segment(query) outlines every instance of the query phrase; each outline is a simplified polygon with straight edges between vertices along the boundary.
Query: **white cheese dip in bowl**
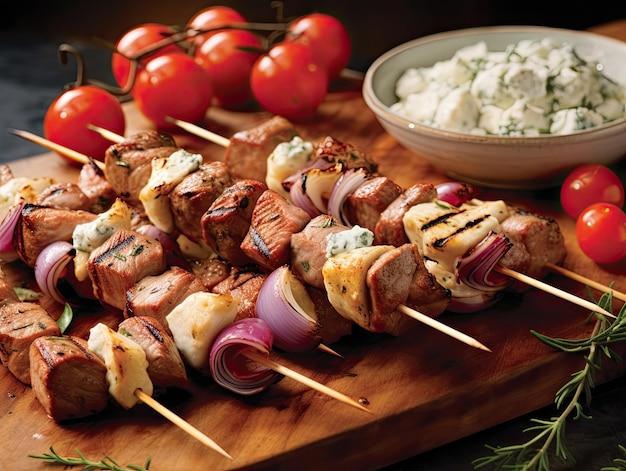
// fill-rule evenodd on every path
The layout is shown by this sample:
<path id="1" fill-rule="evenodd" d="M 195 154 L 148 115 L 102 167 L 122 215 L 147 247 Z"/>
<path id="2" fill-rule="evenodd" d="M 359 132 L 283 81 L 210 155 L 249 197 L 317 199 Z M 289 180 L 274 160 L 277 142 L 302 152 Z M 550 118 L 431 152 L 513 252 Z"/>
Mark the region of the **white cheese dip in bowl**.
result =
<path id="1" fill-rule="evenodd" d="M 383 127 L 403 145 L 452 178 L 481 186 L 514 189 L 537 189 L 558 185 L 568 171 L 580 164 L 593 162 L 613 165 L 626 155 L 626 43 L 592 33 L 546 27 L 500 26 L 467 29 L 426 36 L 395 47 L 375 60 L 366 72 L 363 88 L 364 99 Z"/>

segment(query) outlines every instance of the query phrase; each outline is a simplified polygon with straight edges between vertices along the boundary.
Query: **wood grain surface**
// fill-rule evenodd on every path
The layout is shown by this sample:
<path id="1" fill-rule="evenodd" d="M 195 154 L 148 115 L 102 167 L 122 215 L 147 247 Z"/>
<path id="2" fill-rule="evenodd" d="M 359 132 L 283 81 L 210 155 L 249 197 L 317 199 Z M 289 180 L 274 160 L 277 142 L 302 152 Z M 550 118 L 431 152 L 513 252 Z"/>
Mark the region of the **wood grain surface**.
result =
<path id="1" fill-rule="evenodd" d="M 492 353 L 474 349 L 421 324 L 400 338 L 358 331 L 331 346 L 343 355 L 343 359 L 319 352 L 303 354 L 273 353 L 273 359 L 368 405 L 373 414 L 359 411 L 287 378 L 258 395 L 243 398 L 220 388 L 210 378 L 191 373 L 190 388 L 158 394 L 157 399 L 216 441 L 233 456 L 232 462 L 198 443 L 143 404 L 126 411 L 113 404 L 97 417 L 59 425 L 46 416 L 29 387 L 17 382 L 5 368 L 0 369 L 0 443 L 0 469 L 19 471 L 50 469 L 27 455 L 46 453 L 51 445 L 60 453 L 74 455 L 76 447 L 91 459 L 111 455 L 120 464 L 142 465 L 149 456 L 152 470 L 312 469 L 376 469 L 465 437 L 553 403 L 555 393 L 584 362 L 581 356 L 556 353 L 534 338 L 531 329 L 555 337 L 583 337 L 592 331 L 584 309 L 533 288 L 521 294 L 509 295 L 491 309 L 469 315 L 444 314 L 438 319 L 478 339 L 492 349 Z M 379 171 L 405 187 L 417 181 L 441 182 L 448 179 L 384 132 L 362 100 L 357 84 L 330 94 L 314 120 L 295 124 L 306 139 L 319 140 L 328 135 L 354 144 L 379 164 Z M 603 283 L 615 282 L 615 288 L 626 291 L 624 266 L 599 267 L 584 257 L 575 243 L 572 221 L 561 213 L 555 189 L 532 192 L 485 190 L 480 196 L 485 199 L 500 198 L 557 219 L 566 238 L 568 253 L 564 266 Z M 78 172 L 50 153 L 10 164 L 16 176 L 52 176 L 60 180 L 73 180 Z M 269 118 L 265 113 L 241 113 L 210 109 L 203 126 L 225 137 Z M 202 153 L 207 161 L 221 159 L 224 149 L 181 131 L 173 132 L 179 146 Z M 585 286 L 552 273 L 545 281 L 586 298 Z M 131 104 L 126 105 L 129 133 L 150 127 Z M 624 374 L 624 365 L 605 362 L 597 382 L 602 383 Z M 626 21 L 595 28 L 596 32 L 626 39 Z M 23 280 L 30 274 L 16 265 L 7 270 L 15 277 Z M 98 312 L 87 313 L 83 323 L 96 322 Z"/>

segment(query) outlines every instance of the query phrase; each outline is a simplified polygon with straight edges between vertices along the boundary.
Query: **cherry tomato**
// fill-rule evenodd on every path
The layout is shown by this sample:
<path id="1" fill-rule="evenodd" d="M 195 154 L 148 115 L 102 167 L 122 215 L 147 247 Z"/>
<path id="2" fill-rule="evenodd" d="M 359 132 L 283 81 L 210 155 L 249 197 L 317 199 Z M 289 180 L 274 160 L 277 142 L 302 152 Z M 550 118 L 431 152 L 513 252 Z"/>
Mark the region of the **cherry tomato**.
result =
<path id="1" fill-rule="evenodd" d="M 190 122 L 196 122 L 201 120 L 210 106 L 213 98 L 213 92 L 208 73 L 188 55 L 178 52 L 158 56 L 146 63 L 144 68 L 139 72 L 134 90 L 134 96 L 137 108 L 158 127 L 172 127 L 173 125 L 165 120 L 166 116 Z"/>
<path id="2" fill-rule="evenodd" d="M 626 215 L 622 209 L 610 203 L 601 202 L 593 204 L 583 211 L 577 219 L 575 230 L 578 243 L 581 249 L 586 255 L 597 263 L 612 263 L 621 260 L 626 254 Z"/>
<path id="3" fill-rule="evenodd" d="M 121 88 L 125 88 L 129 78 L 131 62 L 120 54 L 131 57 L 150 46 L 177 32 L 172 27 L 157 23 L 145 23 L 129 30 L 120 37 L 116 44 L 116 50 L 122 54 L 113 53 L 112 58 L 112 69 L 115 80 Z M 138 67 L 138 71 L 148 61 L 156 56 L 173 52 L 185 50 L 177 44 L 169 44 L 151 54 L 139 62 Z"/>
<path id="4" fill-rule="evenodd" d="M 290 43 L 282 42 L 273 47 L 254 64 L 251 77 L 251 87 L 254 96 L 261 106 L 271 113 L 282 116 L 288 119 L 300 119 L 312 116 L 326 96 L 328 81 L 326 70 L 320 67 L 315 61 L 310 47 L 300 43 Z"/>
<path id="5" fill-rule="evenodd" d="M 187 29 L 205 30 L 217 28 L 226 25 L 237 23 L 245 23 L 246 19 L 235 9 L 225 6 L 211 6 L 200 11 L 193 16 L 188 22 Z M 206 33 L 200 34 L 191 40 L 197 44 L 201 44 L 216 32 L 211 31 Z"/>
<path id="6" fill-rule="evenodd" d="M 197 47 L 194 57 L 197 62 L 209 73 L 217 104 L 223 107 L 230 107 L 243 104 L 251 100 L 252 96 L 250 85 L 250 77 L 253 65 L 261 54 L 262 43 L 258 36 L 249 31 L 233 29 L 217 31 Z M 249 52 L 255 50 L 259 52 Z"/>
<path id="7" fill-rule="evenodd" d="M 561 186 L 560 195 L 561 204 L 565 212 L 573 218 L 577 218 L 580 213 L 586 208 L 592 204 L 600 202 L 611 203 L 619 207 L 623 206 L 625 198 L 625 193 L 623 184 L 617 174 L 607 167 L 599 164 L 585 164 L 574 169 L 566 178 Z"/>
<path id="8" fill-rule="evenodd" d="M 92 130 L 88 129 L 87 125 L 92 124 L 109 130 L 120 135 L 124 135 L 125 129 L 125 118 L 119 100 L 107 91 L 91 85 L 85 85 L 67 90 L 56 98 L 51 104 L 46 112 L 43 125 L 45 137 L 49 140 L 91 157 L 97 160 L 103 160 L 106 149 L 110 146 L 111 142 Z M 78 165 L 74 160 L 64 157 L 68 162 Z"/>
<path id="9" fill-rule="evenodd" d="M 285 42 L 298 42 L 309 46 L 313 49 L 317 62 L 328 71 L 329 80 L 338 77 L 340 73 L 348 64 L 351 53 L 351 43 L 348 32 L 342 23 L 335 17 L 320 13 L 313 13 L 299 18 L 290 24 L 286 33 Z"/>

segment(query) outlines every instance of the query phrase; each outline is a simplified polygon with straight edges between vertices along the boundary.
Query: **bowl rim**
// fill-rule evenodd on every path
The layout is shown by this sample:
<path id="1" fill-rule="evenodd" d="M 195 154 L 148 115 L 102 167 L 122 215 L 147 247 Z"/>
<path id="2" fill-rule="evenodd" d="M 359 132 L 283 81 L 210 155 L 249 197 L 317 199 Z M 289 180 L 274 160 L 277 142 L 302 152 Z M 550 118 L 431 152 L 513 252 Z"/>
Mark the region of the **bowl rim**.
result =
<path id="1" fill-rule="evenodd" d="M 450 38 L 485 33 L 543 33 L 547 35 L 559 33 L 591 38 L 613 44 L 626 50 L 626 43 L 617 39 L 587 31 L 542 26 L 520 25 L 473 27 L 435 33 L 404 42 L 392 48 L 375 59 L 366 71 L 362 88 L 362 95 L 368 106 L 377 114 L 395 125 L 435 137 L 439 137 L 454 141 L 498 145 L 519 143 L 523 142 L 535 144 L 547 140 L 568 140 L 575 139 L 586 140 L 595 139 L 597 134 L 601 134 L 618 132 L 615 128 L 623 126 L 626 122 L 626 117 L 621 118 L 598 126 L 566 134 L 545 134 L 537 136 L 505 136 L 473 134 L 456 132 L 433 127 L 407 119 L 394 112 L 380 100 L 374 91 L 373 78 L 377 71 L 387 60 L 408 49 Z"/>

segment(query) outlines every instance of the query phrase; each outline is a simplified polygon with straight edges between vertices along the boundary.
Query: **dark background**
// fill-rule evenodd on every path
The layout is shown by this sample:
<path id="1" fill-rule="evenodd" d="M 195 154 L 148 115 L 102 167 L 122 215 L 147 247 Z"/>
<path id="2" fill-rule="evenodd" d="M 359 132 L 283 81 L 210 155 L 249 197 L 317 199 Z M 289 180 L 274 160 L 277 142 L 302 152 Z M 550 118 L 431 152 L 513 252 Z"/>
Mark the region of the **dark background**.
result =
<path id="1" fill-rule="evenodd" d="M 0 16 L 0 162 L 42 153 L 42 149 L 6 132 L 6 128 L 19 128 L 42 135 L 43 116 L 49 104 L 74 77 L 75 67 L 62 67 L 57 60 L 56 49 L 59 42 L 69 42 L 79 47 L 85 56 L 90 77 L 114 82 L 110 71 L 110 52 L 93 38 L 112 43 L 127 30 L 141 23 L 154 22 L 182 26 L 199 10 L 212 5 L 228 5 L 238 9 L 249 21 L 274 21 L 277 14 L 268 1 L 250 0 L 216 2 L 173 0 L 111 0 L 99 2 L 68 0 L 31 1 L 17 0 L 11 4 L 12 14 L 8 14 L 5 5 Z M 581 29 L 626 17 L 626 2 L 577 0 L 563 1 L 432 0 L 328 1 L 293 0 L 284 4 L 284 16 L 288 18 L 316 11 L 334 15 L 345 24 L 351 36 L 353 52 L 350 68 L 363 71 L 381 53 L 402 42 L 432 33 L 474 26 L 515 24 L 535 25 Z M 611 465 L 611 458 L 621 457 L 616 445 L 623 442 L 626 377 L 599 388 L 594 395 L 592 421 L 580 420 L 568 426 L 568 442 L 573 443 L 577 465 L 571 467 L 555 465 L 553 469 L 589 470 Z M 397 465 L 388 471 L 413 470 L 443 471 L 472 469 L 471 459 L 489 454 L 482 445 L 520 443 L 530 438 L 521 431 L 531 424 L 527 416 Z M 546 418 L 556 414 L 552 407 L 531 415 Z"/>
<path id="2" fill-rule="evenodd" d="M 142 23 L 153 22 L 183 26 L 197 11 L 212 5 L 228 5 L 238 10 L 250 21 L 272 22 L 276 20 L 277 10 L 271 6 L 272 0 L 225 0 L 216 2 L 197 0 L 112 0 L 97 2 L 86 0 L 18 0 L 11 3 L 11 15 L 4 8 L 0 16 L 0 163 L 40 153 L 41 148 L 6 132 L 7 128 L 23 129 L 43 136 L 43 117 L 48 106 L 63 89 L 64 85 L 74 80 L 75 68 L 73 61 L 64 67 L 59 64 L 56 49 L 59 43 L 68 42 L 79 48 L 86 60 L 88 77 L 114 84 L 110 69 L 110 49 L 117 39 L 129 29 Z M 575 0 L 529 0 L 514 2 L 491 0 L 364 0 L 294 0 L 283 2 L 283 18 L 292 18 L 315 11 L 327 13 L 337 17 L 345 24 L 351 37 L 353 51 L 350 67 L 363 72 L 375 58 L 390 48 L 408 40 L 438 32 L 475 26 L 516 24 L 535 25 L 581 29 L 620 18 L 626 18 L 626 2 Z"/>

